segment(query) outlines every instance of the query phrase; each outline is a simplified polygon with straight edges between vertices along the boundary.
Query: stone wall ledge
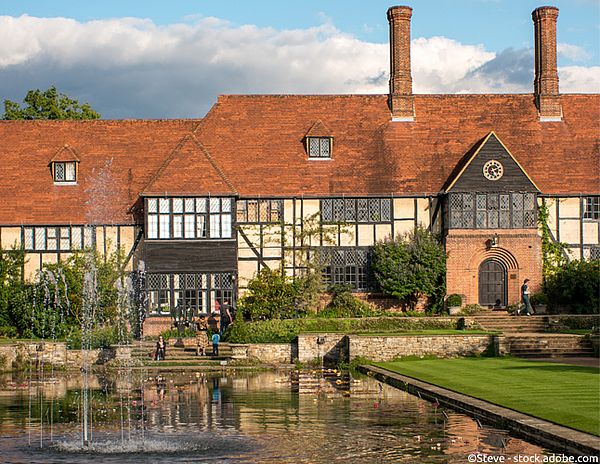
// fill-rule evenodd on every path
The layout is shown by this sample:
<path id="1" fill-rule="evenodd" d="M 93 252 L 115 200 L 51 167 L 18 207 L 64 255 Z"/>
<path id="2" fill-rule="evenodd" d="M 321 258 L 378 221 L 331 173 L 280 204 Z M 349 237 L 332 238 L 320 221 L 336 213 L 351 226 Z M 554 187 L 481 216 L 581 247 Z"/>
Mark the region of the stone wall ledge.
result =
<path id="1" fill-rule="evenodd" d="M 499 428 L 507 429 L 514 434 L 534 443 L 560 453 L 571 455 L 594 456 L 600 454 L 600 440 L 596 436 L 572 429 L 468 396 L 445 389 L 419 380 L 376 367 L 360 365 L 359 370 L 385 383 L 429 401 L 438 401 L 441 405 L 473 417 L 483 422 Z"/>

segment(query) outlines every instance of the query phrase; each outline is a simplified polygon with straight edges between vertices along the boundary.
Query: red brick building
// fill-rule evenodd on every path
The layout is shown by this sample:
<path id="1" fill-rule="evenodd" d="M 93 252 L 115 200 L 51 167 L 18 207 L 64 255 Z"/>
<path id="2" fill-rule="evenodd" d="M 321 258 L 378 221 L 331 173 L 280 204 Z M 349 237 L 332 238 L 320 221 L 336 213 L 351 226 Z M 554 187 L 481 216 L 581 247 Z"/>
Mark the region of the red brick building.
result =
<path id="1" fill-rule="evenodd" d="M 463 294 L 465 303 L 506 305 L 518 301 L 521 281 L 529 277 L 534 291 L 541 282 L 541 243 L 537 225 L 538 206 L 544 203 L 550 210 L 549 227 L 554 239 L 567 243 L 570 258 L 598 258 L 600 251 L 600 212 L 599 127 L 600 95 L 560 94 L 556 61 L 556 7 L 540 7 L 533 12 L 535 39 L 535 77 L 532 94 L 468 95 L 414 95 L 412 89 L 410 54 L 411 7 L 394 7 L 389 10 L 391 53 L 390 91 L 387 95 L 223 95 L 204 118 L 195 120 L 77 121 L 0 121 L 1 159 L 0 247 L 20 245 L 28 252 L 27 273 L 32 278 L 43 263 L 54 262 L 89 244 L 105 252 L 120 246 L 128 253 L 130 270 L 145 272 L 150 315 L 160 315 L 181 304 L 206 312 L 215 308 L 215 301 L 233 297 L 260 268 L 282 266 L 292 275 L 301 271 L 300 239 L 305 222 L 315 216 L 335 233 L 333 242 L 311 243 L 327 257 L 327 273 L 332 282 L 347 282 L 360 292 L 374 289 L 368 272 L 370 249 L 376 241 L 405 232 L 421 224 L 442 235 L 448 254 L 448 292 Z"/>

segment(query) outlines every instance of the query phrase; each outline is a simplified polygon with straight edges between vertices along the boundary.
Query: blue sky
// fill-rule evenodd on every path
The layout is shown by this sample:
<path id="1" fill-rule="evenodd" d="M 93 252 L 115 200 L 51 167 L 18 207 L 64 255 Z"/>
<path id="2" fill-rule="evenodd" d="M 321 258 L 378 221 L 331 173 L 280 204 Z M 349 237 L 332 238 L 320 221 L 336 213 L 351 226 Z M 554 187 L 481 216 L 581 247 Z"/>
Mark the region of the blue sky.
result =
<path id="1" fill-rule="evenodd" d="M 21 100 L 27 89 L 57 85 L 60 90 L 88 101 L 106 117 L 180 117 L 201 116 L 221 93 L 384 93 L 386 84 L 388 27 L 385 12 L 392 3 L 375 0 L 307 0 L 300 2 L 267 1 L 105 0 L 100 2 L 21 0 L 0 4 L 0 54 L 0 99 Z M 448 93 L 461 92 L 529 92 L 531 81 L 533 34 L 531 10 L 548 2 L 526 0 L 423 0 L 401 3 L 412 6 L 413 74 L 416 92 Z M 600 0 L 564 0 L 550 2 L 560 9 L 558 24 L 559 62 L 562 89 L 569 91 L 598 91 L 600 76 Z M 319 79 L 309 73 L 311 68 L 321 68 L 325 61 L 328 72 Z M 152 54 L 152 47 L 165 53 Z M 246 57 L 256 53 L 255 61 Z"/>

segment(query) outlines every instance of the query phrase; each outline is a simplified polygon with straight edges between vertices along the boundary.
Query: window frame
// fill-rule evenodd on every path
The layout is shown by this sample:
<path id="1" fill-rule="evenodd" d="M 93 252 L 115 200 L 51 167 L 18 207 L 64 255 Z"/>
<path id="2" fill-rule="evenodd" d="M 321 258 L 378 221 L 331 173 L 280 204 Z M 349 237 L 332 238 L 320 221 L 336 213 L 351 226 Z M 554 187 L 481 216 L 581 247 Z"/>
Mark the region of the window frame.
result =
<path id="1" fill-rule="evenodd" d="M 587 222 L 600 221 L 600 196 L 596 196 L 590 195 L 582 198 L 582 219 Z"/>
<path id="2" fill-rule="evenodd" d="M 145 212 L 145 240 L 235 240 L 234 229 L 235 199 L 231 197 L 177 197 L 148 197 L 144 198 Z"/>
<path id="3" fill-rule="evenodd" d="M 52 164 L 52 174 L 53 180 L 55 184 L 64 185 L 72 185 L 77 183 L 77 173 L 78 175 L 77 162 L 75 161 L 53 161 Z M 58 179 L 57 177 L 57 166 L 61 166 L 64 179 Z M 67 165 L 72 165 L 72 179 L 67 179 Z"/>
<path id="4" fill-rule="evenodd" d="M 256 199 L 241 199 L 236 201 L 236 224 L 278 224 L 283 222 L 284 210 L 284 201 L 281 199 L 267 199 L 260 198 Z M 251 207 L 254 212 L 250 217 Z"/>
<path id="5" fill-rule="evenodd" d="M 320 200 L 320 208 L 321 222 L 325 224 L 335 224 L 339 223 L 378 224 L 383 223 L 388 224 L 393 221 L 393 205 L 392 198 L 384 197 L 362 198 L 354 198 L 326 198 Z"/>
<path id="6" fill-rule="evenodd" d="M 446 229 L 494 230 L 537 229 L 538 206 L 537 201 L 537 196 L 535 192 L 449 192 L 446 196 L 445 203 Z M 481 197 L 485 197 L 485 208 L 482 207 Z M 526 208 L 528 202 L 533 208 Z M 531 196 L 530 200 L 526 196 Z"/>
<path id="7" fill-rule="evenodd" d="M 95 227 L 83 225 L 56 225 L 54 226 L 23 226 L 22 231 L 22 239 L 23 249 L 27 252 L 42 252 L 65 253 L 81 250 L 95 246 Z M 50 246 L 52 242 L 54 245 Z"/>
<path id="8" fill-rule="evenodd" d="M 333 143 L 333 137 L 326 137 L 306 136 L 306 150 L 309 160 L 327 160 L 332 159 Z M 318 141 L 318 151 L 315 155 L 315 149 L 314 151 L 312 141 Z M 327 141 L 327 154 L 324 153 L 323 146 L 325 141 Z"/>

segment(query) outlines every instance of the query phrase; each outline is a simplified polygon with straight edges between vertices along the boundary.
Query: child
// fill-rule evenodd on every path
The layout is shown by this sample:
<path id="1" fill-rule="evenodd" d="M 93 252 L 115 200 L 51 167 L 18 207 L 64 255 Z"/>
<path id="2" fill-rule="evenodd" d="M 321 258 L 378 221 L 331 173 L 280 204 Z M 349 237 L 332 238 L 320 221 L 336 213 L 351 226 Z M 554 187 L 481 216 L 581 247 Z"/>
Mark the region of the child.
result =
<path id="1" fill-rule="evenodd" d="M 220 337 L 219 333 L 214 333 L 212 336 L 213 356 L 218 356 L 218 352 L 219 346 Z"/>

